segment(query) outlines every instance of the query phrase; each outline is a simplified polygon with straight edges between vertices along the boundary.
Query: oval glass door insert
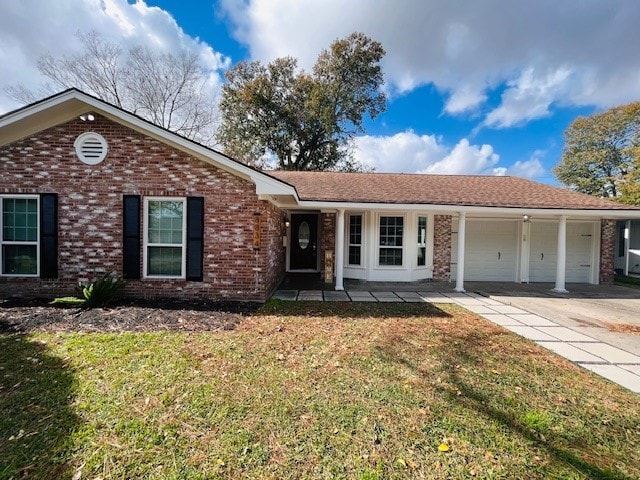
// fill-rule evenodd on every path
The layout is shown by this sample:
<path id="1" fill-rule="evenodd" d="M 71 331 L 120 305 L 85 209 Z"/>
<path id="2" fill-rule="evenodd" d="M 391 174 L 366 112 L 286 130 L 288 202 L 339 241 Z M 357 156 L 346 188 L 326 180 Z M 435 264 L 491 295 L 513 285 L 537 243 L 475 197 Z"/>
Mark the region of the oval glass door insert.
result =
<path id="1" fill-rule="evenodd" d="M 299 227 L 298 234 L 298 240 L 299 246 L 303 251 L 307 248 L 310 242 L 310 228 L 307 222 L 302 222 Z"/>

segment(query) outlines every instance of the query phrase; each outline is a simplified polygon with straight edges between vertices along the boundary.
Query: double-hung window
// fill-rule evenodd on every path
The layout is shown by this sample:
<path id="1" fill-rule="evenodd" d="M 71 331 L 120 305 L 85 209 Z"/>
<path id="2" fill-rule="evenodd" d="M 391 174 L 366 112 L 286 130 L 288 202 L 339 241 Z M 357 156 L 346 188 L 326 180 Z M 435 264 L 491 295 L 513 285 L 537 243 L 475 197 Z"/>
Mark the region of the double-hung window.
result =
<path id="1" fill-rule="evenodd" d="M 152 197 L 145 199 L 144 260 L 145 268 L 144 273 L 146 277 L 165 277 L 184 278 L 186 262 L 186 198 L 168 198 Z"/>
<path id="2" fill-rule="evenodd" d="M 426 266 L 426 238 L 427 218 L 424 216 L 418 216 L 417 248 L 417 266 Z"/>
<path id="3" fill-rule="evenodd" d="M 404 222 L 404 217 L 400 216 L 380 216 L 379 233 L 379 255 L 378 262 L 380 266 L 401 266 L 403 263 L 403 244 Z"/>
<path id="4" fill-rule="evenodd" d="M 363 217 L 361 214 L 349 215 L 349 233 L 348 256 L 348 264 L 357 266 L 362 265 L 362 223 Z"/>
<path id="5" fill-rule="evenodd" d="M 18 197 L 0 197 L 2 216 L 0 221 L 1 225 L 0 245 L 1 249 L 1 275 L 18 276 L 39 276 L 39 204 L 37 196 L 20 196 Z"/>

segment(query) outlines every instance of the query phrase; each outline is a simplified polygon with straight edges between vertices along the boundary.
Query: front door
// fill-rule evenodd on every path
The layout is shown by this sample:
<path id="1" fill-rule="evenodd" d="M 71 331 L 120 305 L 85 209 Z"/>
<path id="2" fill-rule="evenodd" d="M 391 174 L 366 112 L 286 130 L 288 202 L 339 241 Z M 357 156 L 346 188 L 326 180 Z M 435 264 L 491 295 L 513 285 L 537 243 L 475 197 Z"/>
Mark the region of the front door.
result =
<path id="1" fill-rule="evenodd" d="M 297 214 L 291 214 L 291 234 L 290 267 L 291 270 L 317 270 L 318 214 L 313 213 Z"/>

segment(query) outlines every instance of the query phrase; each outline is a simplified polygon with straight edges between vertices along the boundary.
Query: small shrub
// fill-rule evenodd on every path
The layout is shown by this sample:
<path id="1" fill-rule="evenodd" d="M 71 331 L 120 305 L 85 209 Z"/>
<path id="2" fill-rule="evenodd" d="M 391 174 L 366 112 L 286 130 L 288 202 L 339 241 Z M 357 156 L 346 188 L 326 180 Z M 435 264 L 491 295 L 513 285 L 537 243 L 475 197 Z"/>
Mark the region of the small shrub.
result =
<path id="1" fill-rule="evenodd" d="M 91 308 L 104 306 L 112 302 L 121 292 L 124 287 L 125 282 L 120 278 L 110 273 L 101 277 L 86 285 L 79 282 L 77 289 L 77 297 L 60 297 L 53 300 L 50 304 L 75 305 L 84 308 Z"/>
<path id="2" fill-rule="evenodd" d="M 112 302 L 121 292 L 124 287 L 125 282 L 120 278 L 110 273 L 97 279 L 85 286 L 81 284 L 78 285 L 78 291 L 85 300 L 85 307 L 90 308 L 97 307 L 106 305 Z"/>

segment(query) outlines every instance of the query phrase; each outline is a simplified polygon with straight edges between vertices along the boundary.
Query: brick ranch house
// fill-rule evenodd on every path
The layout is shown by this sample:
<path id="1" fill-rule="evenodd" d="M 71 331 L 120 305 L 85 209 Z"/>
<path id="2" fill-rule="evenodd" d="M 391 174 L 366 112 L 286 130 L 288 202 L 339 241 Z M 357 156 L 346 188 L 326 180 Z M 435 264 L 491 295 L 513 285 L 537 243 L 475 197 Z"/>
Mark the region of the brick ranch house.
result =
<path id="1" fill-rule="evenodd" d="M 612 282 L 617 221 L 640 219 L 639 209 L 518 178 L 510 177 L 259 171 L 73 88 L 0 117 L 0 296 L 51 296 L 71 293 L 77 283 L 113 271 L 127 280 L 126 293 L 131 296 L 256 300 L 266 300 L 287 272 L 325 272 L 328 257 L 338 290 L 343 288 L 343 278 L 403 282 L 429 280 L 455 281 L 456 290 L 463 291 L 465 279 L 522 282 L 555 282 L 556 290 L 564 291 L 566 282 Z"/>

